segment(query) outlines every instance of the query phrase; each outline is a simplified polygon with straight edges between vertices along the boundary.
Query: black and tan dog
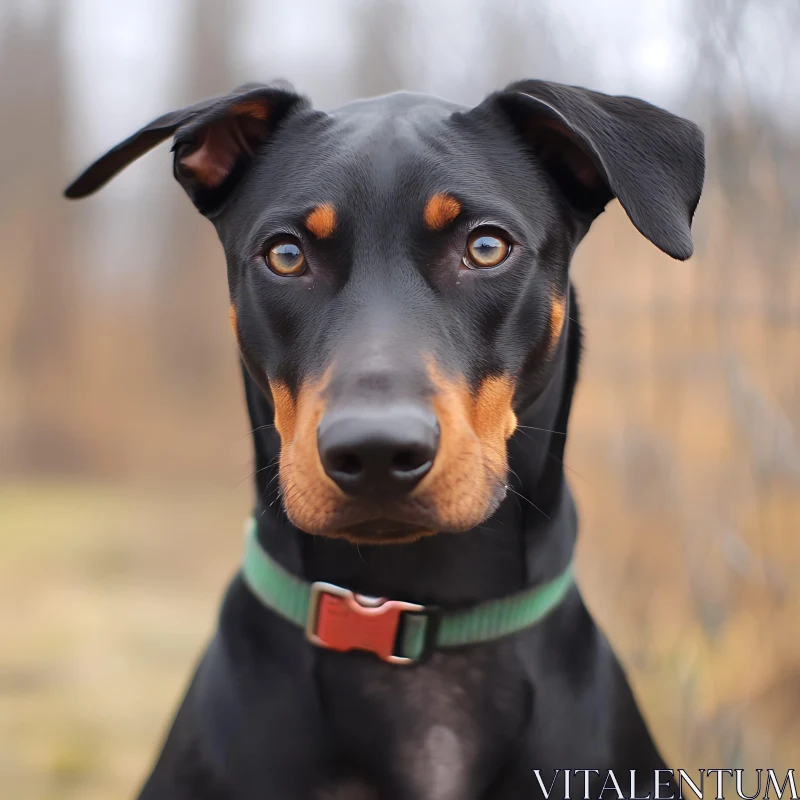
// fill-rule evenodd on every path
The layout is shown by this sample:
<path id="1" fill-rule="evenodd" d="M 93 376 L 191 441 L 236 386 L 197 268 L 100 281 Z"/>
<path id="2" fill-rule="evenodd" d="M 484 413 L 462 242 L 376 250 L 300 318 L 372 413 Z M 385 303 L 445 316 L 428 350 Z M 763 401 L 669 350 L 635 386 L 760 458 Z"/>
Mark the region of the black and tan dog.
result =
<path id="1" fill-rule="evenodd" d="M 214 222 L 227 258 L 232 324 L 239 344 L 255 447 L 257 500 L 244 571 L 234 579 L 223 605 L 219 629 L 198 669 L 142 796 L 148 800 L 286 799 L 500 800 L 541 796 L 556 770 L 590 770 L 595 797 L 606 770 L 635 771 L 638 795 L 654 790 L 654 770 L 663 767 L 617 661 L 569 578 L 578 520 L 561 464 L 581 345 L 577 306 L 569 275 L 570 258 L 595 217 L 616 196 L 641 234 L 677 260 L 692 255 L 691 220 L 701 192 L 704 170 L 703 137 L 695 125 L 639 100 L 538 81 L 523 81 L 468 109 L 432 97 L 400 93 L 320 112 L 286 85 L 247 85 L 232 93 L 164 115 L 103 156 L 68 188 L 69 198 L 89 195 L 137 157 L 174 134 L 174 174 L 200 211 Z M 565 794 L 559 777 L 551 797 Z"/>

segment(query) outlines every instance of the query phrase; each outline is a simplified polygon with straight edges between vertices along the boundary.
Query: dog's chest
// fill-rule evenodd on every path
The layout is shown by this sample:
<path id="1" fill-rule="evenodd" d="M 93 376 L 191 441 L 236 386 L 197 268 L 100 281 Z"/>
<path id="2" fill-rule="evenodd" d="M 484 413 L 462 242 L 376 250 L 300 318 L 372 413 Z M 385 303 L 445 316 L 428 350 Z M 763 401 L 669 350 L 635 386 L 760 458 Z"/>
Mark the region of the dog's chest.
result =
<path id="1" fill-rule="evenodd" d="M 445 724 L 434 724 L 418 739 L 404 743 L 397 749 L 397 754 L 390 767 L 390 772 L 394 773 L 388 785 L 380 791 L 375 784 L 357 776 L 333 781 L 319 793 L 318 800 L 393 800 L 397 798 L 413 797 L 419 800 L 463 800 L 474 795 L 469 789 L 471 774 L 469 758 L 470 751 L 474 751 L 474 742 L 464 740 L 461 732 L 454 730 Z"/>
<path id="2" fill-rule="evenodd" d="M 320 800 L 396 800 L 413 797 L 417 800 L 478 800 L 503 758 L 506 746 L 520 729 L 525 713 L 525 691 L 521 678 L 509 680 L 508 670 L 499 666 L 495 647 L 465 655 L 435 654 L 428 663 L 410 668 L 393 667 L 361 660 L 354 680 L 344 681 L 336 669 L 337 688 L 328 705 L 343 756 L 356 767 L 356 776 L 330 784 L 319 795 Z"/>
<path id="3" fill-rule="evenodd" d="M 470 683 L 476 683 L 478 668 L 474 667 L 476 675 L 465 681 L 454 680 L 432 670 L 415 678 L 407 675 L 395 689 L 402 693 L 406 704 L 404 710 L 415 719 L 409 722 L 409 735 L 395 735 L 392 746 L 395 780 L 411 794 L 421 800 L 461 800 L 471 796 L 469 788 L 474 782 L 474 759 L 480 747 L 481 732 L 472 702 Z"/>

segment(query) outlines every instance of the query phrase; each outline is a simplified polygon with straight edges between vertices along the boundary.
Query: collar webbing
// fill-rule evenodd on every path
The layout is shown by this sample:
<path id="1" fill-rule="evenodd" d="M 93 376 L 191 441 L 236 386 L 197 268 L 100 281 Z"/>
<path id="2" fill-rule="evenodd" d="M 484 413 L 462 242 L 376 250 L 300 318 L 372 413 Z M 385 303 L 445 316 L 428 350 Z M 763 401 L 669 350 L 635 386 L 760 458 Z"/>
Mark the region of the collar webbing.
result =
<path id="1" fill-rule="evenodd" d="M 403 613 L 396 643 L 395 663 L 407 663 L 420 660 L 430 649 L 462 646 L 495 640 L 521 631 L 536 624 L 560 604 L 574 584 L 571 563 L 559 576 L 552 580 L 505 597 L 480 603 L 470 608 L 448 612 L 426 607 Z M 258 524 L 252 517 L 246 525 L 246 540 L 242 571 L 243 580 L 261 603 L 285 619 L 309 631 L 316 630 L 316 620 L 309 621 L 312 606 L 316 606 L 320 585 L 324 594 L 327 584 L 312 584 L 289 573 L 262 548 L 257 538 Z"/>

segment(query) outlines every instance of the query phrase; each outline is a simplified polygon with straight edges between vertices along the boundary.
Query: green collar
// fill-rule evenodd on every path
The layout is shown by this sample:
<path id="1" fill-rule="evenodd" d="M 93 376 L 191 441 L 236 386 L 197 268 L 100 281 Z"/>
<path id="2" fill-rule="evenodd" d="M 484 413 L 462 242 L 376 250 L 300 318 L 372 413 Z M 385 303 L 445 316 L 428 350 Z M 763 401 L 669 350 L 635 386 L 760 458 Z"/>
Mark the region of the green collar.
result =
<path id="1" fill-rule="evenodd" d="M 446 612 L 434 607 L 388 599 L 367 597 L 335 585 L 323 582 L 309 583 L 289 573 L 265 552 L 258 541 L 256 520 L 252 517 L 247 524 L 242 576 L 249 588 L 265 606 L 292 623 L 305 629 L 307 638 L 317 646 L 342 652 L 353 649 L 368 650 L 389 663 L 408 664 L 421 661 L 434 649 L 476 644 L 515 634 L 536 624 L 561 603 L 573 585 L 571 564 L 555 579 L 505 597 L 481 603 L 467 609 Z"/>

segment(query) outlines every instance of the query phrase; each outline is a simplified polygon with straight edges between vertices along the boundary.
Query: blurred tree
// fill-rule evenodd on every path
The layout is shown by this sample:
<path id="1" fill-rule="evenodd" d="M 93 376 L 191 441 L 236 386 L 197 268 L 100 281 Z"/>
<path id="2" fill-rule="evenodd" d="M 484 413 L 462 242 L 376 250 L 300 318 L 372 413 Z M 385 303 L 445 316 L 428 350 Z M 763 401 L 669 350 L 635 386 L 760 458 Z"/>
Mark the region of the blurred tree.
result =
<path id="1" fill-rule="evenodd" d="M 404 46 L 409 24 L 407 3 L 403 0 L 383 0 L 375 3 L 367 2 L 359 4 L 353 12 L 353 23 L 357 45 L 353 63 L 353 97 L 377 96 L 405 88 L 405 70 L 409 53 Z"/>
<path id="2" fill-rule="evenodd" d="M 18 270 L 17 257 L 24 263 L 19 302 L 11 342 L 9 367 L 24 411 L 14 433 L 13 450 L 19 462 L 27 468 L 47 471 L 75 467 L 80 459 L 77 442 L 70 438 L 60 416 L 71 387 L 68 378 L 75 350 L 71 343 L 75 327 L 73 260 L 68 226 L 64 222 L 60 184 L 67 172 L 65 129 L 64 55 L 62 39 L 63 4 L 56 0 L 45 0 L 39 14 L 23 14 L 21 6 L 10 5 L 0 47 L 6 67 L 0 71 L 0 138 L 4 142 L 2 168 L 4 191 L 0 196 L 5 257 L 0 263 L 3 270 Z M 57 385 L 65 392 L 57 397 L 53 391 Z"/>
<path id="3" fill-rule="evenodd" d="M 484 8 L 487 19 L 485 36 L 481 37 L 480 46 L 484 48 L 485 54 L 479 61 L 488 78 L 487 92 L 496 90 L 513 81 L 530 78 L 566 80 L 561 72 L 565 61 L 559 45 L 564 37 L 556 35 L 551 15 L 552 10 L 548 3 L 522 4 L 516 0 L 501 0 L 497 3 L 485 2 Z"/>
<path id="4" fill-rule="evenodd" d="M 800 5 L 794 0 L 704 0 L 689 5 L 689 31 L 695 63 L 686 101 L 691 114 L 702 123 L 706 132 L 708 181 L 721 195 L 726 217 L 735 220 L 736 235 L 715 244 L 719 251 L 705 280 L 718 298 L 716 309 L 724 372 L 738 422 L 751 444 L 762 441 L 762 454 L 753 465 L 761 473 L 764 468 L 763 442 L 776 443 L 775 430 L 783 430 L 780 447 L 772 443 L 769 470 L 785 471 L 798 457 L 796 425 L 800 425 L 800 387 L 785 398 L 787 407 L 795 409 L 794 426 L 777 401 L 761 394 L 749 368 L 742 362 L 734 342 L 733 328 L 744 303 L 743 286 L 756 280 L 764 289 L 757 297 L 747 296 L 747 303 L 761 302 L 763 317 L 780 326 L 796 318 L 797 299 L 794 294 L 800 201 L 797 179 L 800 149 L 792 123 L 786 124 L 786 111 L 793 108 L 792 98 L 800 97 L 796 81 L 781 68 L 784 54 L 758 46 L 760 41 L 800 41 Z M 751 274 L 755 263 L 759 275 Z"/>
<path id="5" fill-rule="evenodd" d="M 219 369 L 219 359 L 232 357 L 230 352 L 219 347 L 218 328 L 209 323 L 209 316 L 220 308 L 221 295 L 225 290 L 223 255 L 209 224 L 203 224 L 183 192 L 172 190 L 163 230 L 168 233 L 156 298 L 157 308 L 156 334 L 161 367 L 168 382 L 178 391 L 192 393 L 212 382 Z M 235 28 L 242 10 L 240 0 L 195 0 L 188 4 L 188 23 L 185 29 L 186 60 L 179 66 L 182 73 L 180 97 L 176 99 L 176 105 L 188 104 L 204 97 L 227 93 L 237 82 L 233 54 Z"/>

